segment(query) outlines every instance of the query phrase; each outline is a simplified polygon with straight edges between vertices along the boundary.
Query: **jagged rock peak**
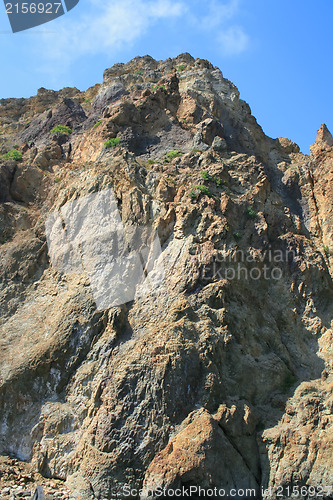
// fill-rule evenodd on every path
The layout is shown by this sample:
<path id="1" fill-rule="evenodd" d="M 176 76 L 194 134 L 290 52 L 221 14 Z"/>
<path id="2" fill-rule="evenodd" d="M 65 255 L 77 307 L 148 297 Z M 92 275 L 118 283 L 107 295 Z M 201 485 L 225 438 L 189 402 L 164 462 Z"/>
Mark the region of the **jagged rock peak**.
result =
<path id="1" fill-rule="evenodd" d="M 322 124 L 320 128 L 318 129 L 315 143 L 310 147 L 311 153 L 316 156 L 317 155 L 324 151 L 326 151 L 330 150 L 333 146 L 333 139 L 332 135 L 325 124 Z"/>
<path id="2" fill-rule="evenodd" d="M 115 63 L 112 67 L 105 70 L 103 76 L 103 82 L 106 83 L 110 77 L 121 76 L 129 73 L 133 73 L 137 72 L 139 75 L 145 71 L 149 73 L 157 70 L 161 73 L 167 73 L 180 67 L 182 71 L 186 68 L 205 67 L 208 69 L 214 69 L 214 66 L 209 61 L 197 58 L 193 58 L 189 53 L 183 53 L 174 58 L 169 58 L 165 60 L 157 61 L 149 55 L 135 57 L 127 63 Z"/>

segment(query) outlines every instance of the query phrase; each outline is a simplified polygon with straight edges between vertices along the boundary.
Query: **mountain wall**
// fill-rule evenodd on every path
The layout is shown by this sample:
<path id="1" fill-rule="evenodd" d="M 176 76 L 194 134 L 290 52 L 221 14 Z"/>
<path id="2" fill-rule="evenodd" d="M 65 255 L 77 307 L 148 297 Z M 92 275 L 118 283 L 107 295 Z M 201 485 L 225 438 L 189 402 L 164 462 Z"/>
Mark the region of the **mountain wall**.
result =
<path id="1" fill-rule="evenodd" d="M 138 498 L 140 489 L 191 487 L 256 490 L 256 498 L 292 498 L 291 489 L 305 487 L 305 498 L 312 498 L 309 487 L 321 488 L 326 499 L 333 481 L 332 415 L 333 265 L 333 137 L 323 124 L 309 156 L 301 153 L 298 146 L 287 138 L 272 139 L 266 136 L 234 85 L 208 62 L 183 53 L 176 58 L 158 62 L 148 56 L 136 58 L 126 64 L 118 64 L 105 71 L 102 82 L 83 93 L 72 87 L 57 92 L 41 89 L 32 99 L 0 99 L 0 453 L 30 463 L 33 470 L 46 477 L 65 481 L 73 499 L 112 498 L 130 488 L 130 498 Z M 104 236 L 101 197 L 107 192 L 118 213 L 126 238 L 145 257 L 143 237 L 134 237 L 137 228 L 148 228 L 160 245 L 156 258 L 143 273 L 150 285 L 131 297 L 135 286 L 126 288 L 127 298 L 113 303 L 109 295 L 134 277 L 128 260 L 115 287 L 105 272 L 115 255 L 114 236 Z M 163 272 L 156 285 L 152 278 L 161 267 Z M 93 280 L 98 271 L 99 282 L 94 288 Z M 100 298 L 100 289 L 109 291 Z"/>

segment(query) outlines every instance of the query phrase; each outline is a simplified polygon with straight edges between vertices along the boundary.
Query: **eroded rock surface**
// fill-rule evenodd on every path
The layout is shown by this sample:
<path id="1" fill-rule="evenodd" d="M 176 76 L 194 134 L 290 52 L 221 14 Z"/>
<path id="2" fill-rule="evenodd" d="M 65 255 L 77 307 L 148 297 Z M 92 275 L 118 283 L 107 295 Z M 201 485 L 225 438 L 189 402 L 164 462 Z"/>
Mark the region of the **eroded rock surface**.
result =
<path id="1" fill-rule="evenodd" d="M 54 480 L 65 481 L 72 498 L 113 498 L 127 484 L 133 489 L 175 488 L 194 485 L 206 488 L 255 488 L 259 495 L 270 486 L 276 499 L 276 487 L 313 486 L 326 488 L 333 484 L 332 423 L 333 248 L 332 137 L 323 125 L 308 157 L 290 139 L 266 137 L 234 85 L 208 62 L 185 54 L 160 62 L 146 56 L 105 70 L 103 83 L 83 92 L 71 88 L 58 92 L 40 90 L 35 98 L 0 101 L 1 155 L 15 148 L 22 152 L 22 161 L 0 158 L 0 452 L 30 463 L 32 470 Z M 151 273 L 163 264 L 163 278 L 158 287 L 150 287 L 125 304 L 98 310 L 85 259 L 86 243 L 98 245 L 101 230 L 83 219 L 76 246 L 65 270 L 57 267 L 48 250 L 46 228 L 52 214 L 59 218 L 59 232 L 69 228 L 64 213 L 85 197 L 111 188 L 129 239 L 133 241 L 137 224 L 156 232 L 162 247 Z M 55 125 L 69 126 L 71 132 L 55 135 L 50 132 Z"/>

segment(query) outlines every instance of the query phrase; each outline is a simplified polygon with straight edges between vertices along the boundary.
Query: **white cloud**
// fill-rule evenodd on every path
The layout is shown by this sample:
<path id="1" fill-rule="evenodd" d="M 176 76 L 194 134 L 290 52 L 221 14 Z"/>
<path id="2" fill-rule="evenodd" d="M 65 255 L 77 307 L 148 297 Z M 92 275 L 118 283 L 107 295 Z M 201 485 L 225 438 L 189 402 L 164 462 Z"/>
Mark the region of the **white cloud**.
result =
<path id="1" fill-rule="evenodd" d="M 239 16 L 241 10 L 240 5 L 242 0 L 230 0 L 223 3 L 218 0 L 209 0 L 205 5 L 207 14 L 201 19 L 195 17 L 193 21 L 205 31 L 212 33 L 217 33 L 215 39 L 221 51 L 221 54 L 225 56 L 231 56 L 238 55 L 247 50 L 250 42 L 250 38 L 242 27 L 235 23 L 235 19 Z"/>
<path id="2" fill-rule="evenodd" d="M 217 41 L 220 45 L 221 50 L 224 55 L 229 56 L 238 55 L 243 52 L 248 48 L 250 41 L 248 35 L 244 31 L 242 27 L 238 26 L 232 26 L 228 28 L 222 28 L 221 33 L 217 36 Z"/>
<path id="3" fill-rule="evenodd" d="M 183 2 L 174 2 L 167 0 L 158 0 L 160 1 L 151 3 L 149 8 L 151 9 L 150 13 L 148 12 L 149 17 L 163 18 L 174 17 L 178 17 L 184 14 L 187 8 Z"/>
<path id="4" fill-rule="evenodd" d="M 110 50 L 117 50 L 126 45 L 131 45 L 139 38 L 146 33 L 150 26 L 161 19 L 176 18 L 182 15 L 187 8 L 182 2 L 169 0 L 146 1 L 142 0 L 119 0 L 108 3 L 100 0 L 89 0 L 89 14 L 85 14 L 76 20 L 71 16 L 64 16 L 60 31 L 52 35 L 48 34 L 45 39 L 47 58 L 73 60 L 85 54 L 91 54 L 103 52 L 110 52 Z"/>
<path id="5" fill-rule="evenodd" d="M 215 0 L 211 0 L 206 3 L 207 14 L 199 21 L 207 28 L 215 28 L 225 23 L 230 20 L 236 16 L 239 10 L 239 0 L 231 0 L 225 3 L 221 3 L 221 1 Z"/>

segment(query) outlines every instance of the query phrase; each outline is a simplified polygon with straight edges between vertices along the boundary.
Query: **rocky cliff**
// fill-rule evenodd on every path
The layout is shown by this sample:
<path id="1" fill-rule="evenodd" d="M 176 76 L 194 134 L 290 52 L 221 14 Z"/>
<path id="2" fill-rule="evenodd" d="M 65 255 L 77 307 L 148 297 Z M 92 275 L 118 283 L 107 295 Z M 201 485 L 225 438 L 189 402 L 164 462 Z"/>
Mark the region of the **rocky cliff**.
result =
<path id="1" fill-rule="evenodd" d="M 285 138 L 267 138 L 233 84 L 208 62 L 183 54 L 174 59 L 158 62 L 147 56 L 105 70 L 102 83 L 82 92 L 70 87 L 58 92 L 40 89 L 34 98 L 0 100 L 0 359 L 0 453 L 30 463 L 31 470 L 53 480 L 64 481 L 73 498 L 113 498 L 131 488 L 130 498 L 139 498 L 141 489 L 193 487 L 256 490 L 256 498 L 292 498 L 293 488 L 305 488 L 303 498 L 313 498 L 311 487 L 321 488 L 326 499 L 333 481 L 332 409 L 333 273 L 333 138 L 324 124 L 320 129 L 310 156 L 302 154 L 296 144 Z M 104 208 L 114 205 L 127 238 L 143 256 L 148 243 L 133 236 L 137 228 L 149 228 L 160 247 L 148 270 L 145 258 L 144 283 L 163 268 L 157 284 L 144 287 L 140 294 L 131 293 L 142 285 L 139 279 L 126 289 L 125 299 L 111 302 L 110 293 L 133 279 L 133 269 L 126 259 L 121 278 L 110 284 L 110 273 L 105 275 L 115 258 L 113 237 L 104 237 Z M 102 193 L 111 193 L 108 201 L 101 206 Z M 8 487 L 2 496 L 14 495 Z M 100 294 L 107 289 L 104 303 Z"/>

